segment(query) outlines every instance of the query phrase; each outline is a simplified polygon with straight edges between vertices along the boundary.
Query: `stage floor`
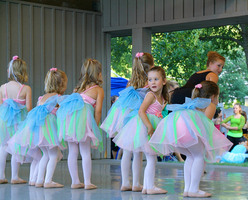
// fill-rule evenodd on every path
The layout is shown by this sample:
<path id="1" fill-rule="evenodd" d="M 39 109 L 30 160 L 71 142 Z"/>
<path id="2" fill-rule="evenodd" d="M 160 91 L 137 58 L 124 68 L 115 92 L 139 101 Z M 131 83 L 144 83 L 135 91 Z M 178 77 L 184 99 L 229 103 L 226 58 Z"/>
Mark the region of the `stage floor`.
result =
<path id="1" fill-rule="evenodd" d="M 0 200 L 83 200 L 81 199 L 90 200 L 120 200 L 151 200 L 167 200 L 188 199 L 192 198 L 183 198 L 183 163 L 158 163 L 156 171 L 156 185 L 169 191 L 167 195 L 143 195 L 139 192 L 120 192 L 121 179 L 120 168 L 120 161 L 106 159 L 102 160 L 94 160 L 92 166 L 93 166 L 92 175 L 92 183 L 98 186 L 98 189 L 94 190 L 74 189 L 70 188 L 71 181 L 66 161 L 62 161 L 58 163 L 54 176 L 54 181 L 58 182 L 65 185 L 65 188 L 53 189 L 36 188 L 27 184 L 18 185 L 6 184 L 0 184 Z M 203 176 L 200 187 L 200 188 L 213 194 L 212 200 L 248 200 L 248 169 L 240 167 L 219 166 L 213 165 L 207 165 L 207 174 Z M 28 181 L 29 169 L 29 165 L 25 164 L 20 168 L 20 177 Z M 6 172 L 6 177 L 10 182 L 10 164 L 8 161 Z M 81 161 L 79 161 L 80 176 L 82 174 L 81 165 Z"/>

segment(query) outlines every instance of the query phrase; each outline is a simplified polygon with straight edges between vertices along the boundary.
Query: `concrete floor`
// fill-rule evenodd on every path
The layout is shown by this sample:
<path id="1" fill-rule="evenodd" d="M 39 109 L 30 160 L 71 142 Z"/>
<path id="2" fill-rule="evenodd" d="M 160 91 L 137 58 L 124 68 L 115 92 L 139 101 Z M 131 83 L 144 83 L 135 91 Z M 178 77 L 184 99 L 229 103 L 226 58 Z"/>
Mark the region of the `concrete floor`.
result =
<path id="1" fill-rule="evenodd" d="M 142 195 L 141 193 L 133 192 L 120 192 L 121 177 L 120 174 L 120 161 L 104 159 L 106 160 L 93 160 L 92 183 L 97 185 L 98 189 L 94 190 L 74 189 L 75 190 L 70 189 L 71 180 L 69 174 L 66 161 L 62 161 L 58 163 L 54 177 L 54 181 L 58 182 L 65 185 L 65 188 L 53 189 L 36 188 L 27 185 L 27 184 L 22 185 L 0 184 L 0 200 L 70 200 L 68 199 L 77 200 L 85 199 L 88 200 L 106 200 L 104 199 L 123 200 L 165 200 L 192 199 L 190 198 L 183 198 L 182 194 L 183 190 L 183 163 L 158 163 L 156 171 L 156 185 L 169 191 L 167 195 Z M 207 165 L 207 174 L 202 179 L 200 188 L 213 194 L 212 200 L 248 200 L 248 169 L 240 167 L 219 166 L 213 165 Z M 29 165 L 24 164 L 20 170 L 20 177 L 28 181 Z M 7 163 L 6 176 L 9 181 L 10 179 L 10 163 Z M 80 175 L 82 172 L 80 169 Z"/>

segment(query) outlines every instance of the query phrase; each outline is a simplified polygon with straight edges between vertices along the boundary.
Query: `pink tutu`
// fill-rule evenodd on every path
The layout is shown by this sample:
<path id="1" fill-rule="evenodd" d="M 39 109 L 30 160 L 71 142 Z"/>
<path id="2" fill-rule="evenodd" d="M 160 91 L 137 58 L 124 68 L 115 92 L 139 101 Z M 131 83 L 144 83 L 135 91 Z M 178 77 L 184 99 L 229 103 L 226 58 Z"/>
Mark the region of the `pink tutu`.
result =
<path id="1" fill-rule="evenodd" d="M 139 116 L 140 115 L 137 115 L 131 119 L 130 120 L 120 131 L 113 140 L 117 146 L 118 146 L 123 149 L 130 151 L 139 152 L 143 152 L 147 153 L 151 155 L 155 155 L 159 154 L 153 147 L 152 149 L 148 143 L 149 139 L 149 137 L 147 132 L 147 128 L 144 124 L 142 120 Z M 147 114 L 148 118 L 152 125 L 155 130 L 157 126 L 161 120 L 162 119 L 152 114 Z"/>
<path id="2" fill-rule="evenodd" d="M 205 147 L 205 161 L 215 161 L 217 156 L 221 156 L 224 152 L 228 151 L 232 144 L 219 130 L 215 128 L 213 122 L 206 117 L 203 112 L 197 110 L 189 109 L 184 109 L 182 110 L 174 111 L 161 121 L 149 142 L 151 146 L 164 155 L 174 152 L 180 152 L 180 148 L 187 148 L 193 145 L 198 143 L 199 140 L 201 140 Z"/>

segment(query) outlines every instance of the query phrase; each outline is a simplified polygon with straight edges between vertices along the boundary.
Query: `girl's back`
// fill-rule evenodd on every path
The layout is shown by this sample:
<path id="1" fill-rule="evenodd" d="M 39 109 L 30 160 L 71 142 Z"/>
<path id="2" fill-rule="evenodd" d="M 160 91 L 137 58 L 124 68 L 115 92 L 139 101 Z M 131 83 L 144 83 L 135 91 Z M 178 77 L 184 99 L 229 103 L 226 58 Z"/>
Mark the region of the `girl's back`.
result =
<path id="1" fill-rule="evenodd" d="M 31 90 L 29 86 L 25 85 L 22 85 L 14 81 L 11 81 L 1 86 L 0 91 L 2 98 L 7 99 L 11 99 L 26 100 L 27 95 L 29 90 Z"/>

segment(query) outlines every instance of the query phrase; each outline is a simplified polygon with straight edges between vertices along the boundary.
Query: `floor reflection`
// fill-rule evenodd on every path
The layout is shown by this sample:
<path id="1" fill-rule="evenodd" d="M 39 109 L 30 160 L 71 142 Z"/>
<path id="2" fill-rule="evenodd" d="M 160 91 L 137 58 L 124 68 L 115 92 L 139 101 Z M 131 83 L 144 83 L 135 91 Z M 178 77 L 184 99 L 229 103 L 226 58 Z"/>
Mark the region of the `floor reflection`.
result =
<path id="1" fill-rule="evenodd" d="M 18 185 L 4 184 L 0 185 L 0 200 L 16 200 L 20 199 L 31 200 L 66 200 L 70 199 L 75 200 L 80 200 L 84 199 L 89 200 L 103 200 L 107 199 L 120 200 L 172 200 L 191 199 L 189 198 L 183 198 L 183 164 L 159 163 L 156 172 L 156 185 L 169 191 L 167 195 L 143 195 L 138 192 L 120 192 L 121 179 L 120 172 L 120 162 L 111 160 L 98 160 L 93 161 L 92 182 L 98 186 L 98 190 L 87 191 L 83 189 L 70 189 L 71 182 L 66 161 L 59 162 L 54 176 L 54 180 L 65 185 L 65 188 L 51 189 L 47 189 L 31 187 L 26 184 L 22 185 Z M 204 190 L 211 192 L 214 196 L 210 199 L 229 200 L 248 200 L 248 192 L 247 188 L 248 182 L 248 172 L 241 168 L 215 167 L 208 165 L 207 168 L 207 174 L 202 177 L 200 187 Z M 20 176 L 28 181 L 29 166 L 25 164 L 20 169 Z M 7 163 L 6 174 L 8 179 L 10 176 L 10 163 Z M 81 169 L 81 162 L 79 162 L 79 169 Z M 82 171 L 79 172 L 82 178 Z"/>

